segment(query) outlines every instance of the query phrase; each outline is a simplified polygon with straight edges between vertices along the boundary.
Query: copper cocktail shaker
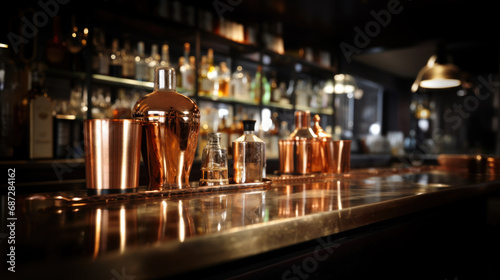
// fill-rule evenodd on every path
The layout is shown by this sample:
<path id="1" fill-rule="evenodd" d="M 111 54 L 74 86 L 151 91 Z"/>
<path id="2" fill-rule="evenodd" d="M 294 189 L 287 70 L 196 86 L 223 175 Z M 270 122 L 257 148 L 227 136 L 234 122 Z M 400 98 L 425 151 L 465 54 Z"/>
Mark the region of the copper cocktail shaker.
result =
<path id="1" fill-rule="evenodd" d="M 189 177 L 197 146 L 200 120 L 200 112 L 196 103 L 188 97 L 176 92 L 176 78 L 175 69 L 168 67 L 157 67 L 155 71 L 154 91 L 137 101 L 134 107 L 134 118 L 144 121 L 144 131 L 146 135 L 146 144 L 147 156 L 142 156 L 147 162 L 149 177 L 149 190 L 158 190 L 172 188 L 189 188 Z"/>

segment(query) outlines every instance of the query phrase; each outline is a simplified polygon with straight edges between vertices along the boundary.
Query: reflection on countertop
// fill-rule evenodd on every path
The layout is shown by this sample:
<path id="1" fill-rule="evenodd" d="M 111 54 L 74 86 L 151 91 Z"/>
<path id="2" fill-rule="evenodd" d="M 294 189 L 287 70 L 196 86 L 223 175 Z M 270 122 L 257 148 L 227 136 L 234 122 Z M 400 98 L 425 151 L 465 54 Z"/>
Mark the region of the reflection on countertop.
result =
<path id="1" fill-rule="evenodd" d="M 317 180 L 296 180 L 275 176 L 273 183 L 263 188 L 207 192 L 178 195 L 151 196 L 138 194 L 118 195 L 119 199 L 92 202 L 88 197 L 78 198 L 73 192 L 73 197 L 65 200 L 56 198 L 68 194 L 60 193 L 18 196 L 16 210 L 17 223 L 16 232 L 17 261 L 20 266 L 33 269 L 23 269 L 22 274 L 27 277 L 36 270 L 51 275 L 64 275 L 78 269 L 86 267 L 85 277 L 102 271 L 109 273 L 109 266 L 121 267 L 126 266 L 133 273 L 155 277 L 166 276 L 261 253 L 411 213 L 442 205 L 464 198 L 500 189 L 498 176 L 491 174 L 451 173 L 431 167 L 404 169 L 366 169 L 354 171 L 348 174 L 324 177 Z"/>

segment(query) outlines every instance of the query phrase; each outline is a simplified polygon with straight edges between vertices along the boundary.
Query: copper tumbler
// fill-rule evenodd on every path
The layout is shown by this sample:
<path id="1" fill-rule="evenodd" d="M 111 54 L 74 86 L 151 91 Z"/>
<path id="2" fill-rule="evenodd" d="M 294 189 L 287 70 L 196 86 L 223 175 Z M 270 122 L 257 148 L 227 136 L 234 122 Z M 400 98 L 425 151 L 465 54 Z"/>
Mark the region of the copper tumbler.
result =
<path id="1" fill-rule="evenodd" d="M 141 153 L 140 153 L 142 130 L 142 121 L 127 119 L 92 119 L 84 121 L 84 134 L 86 177 L 86 184 L 89 194 L 125 193 L 134 191 L 138 187 Z"/>
<path id="2" fill-rule="evenodd" d="M 303 175 L 322 172 L 321 142 L 316 139 L 295 139 L 291 140 L 279 140 L 279 149 L 280 171 L 281 174 L 290 174 Z"/>
<path id="3" fill-rule="evenodd" d="M 333 141 L 333 169 L 334 167 L 333 173 L 338 173 L 336 174 L 344 173 L 348 173 L 350 170 L 350 159 L 351 153 L 350 155 L 351 145 L 351 140 L 340 140 L 338 141 Z"/>

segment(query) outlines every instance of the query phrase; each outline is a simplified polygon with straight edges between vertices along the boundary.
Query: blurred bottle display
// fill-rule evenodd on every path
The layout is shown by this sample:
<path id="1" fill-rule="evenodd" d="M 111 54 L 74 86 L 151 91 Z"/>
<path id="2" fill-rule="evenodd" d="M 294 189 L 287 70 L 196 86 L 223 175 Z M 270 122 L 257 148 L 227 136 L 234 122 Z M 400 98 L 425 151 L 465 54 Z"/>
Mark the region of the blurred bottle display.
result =
<path id="1" fill-rule="evenodd" d="M 147 64 L 145 60 L 145 46 L 143 41 L 139 41 L 137 45 L 137 55 L 135 58 L 135 76 L 136 80 L 142 81 L 146 81 L 148 80 L 147 73 Z"/>
<path id="2" fill-rule="evenodd" d="M 232 76 L 231 83 L 231 92 L 235 99 L 240 100 L 248 100 L 249 98 L 249 84 L 248 76 L 243 71 L 243 70 L 242 66 L 237 66 L 237 67 Z"/>
<path id="3" fill-rule="evenodd" d="M 195 71 L 194 67 L 195 66 L 191 67 L 190 60 L 190 44 L 185 42 L 184 47 L 184 55 L 183 64 L 184 65 L 180 66 L 180 70 L 182 82 L 181 82 L 184 93 L 188 93 L 185 95 L 190 95 L 194 92 L 195 84 L 194 85 L 195 77 Z"/>
<path id="4" fill-rule="evenodd" d="M 218 76 L 219 92 L 219 96 L 223 97 L 227 97 L 231 96 L 230 87 L 231 80 L 231 76 L 229 68 L 228 69 L 227 64 L 225 61 L 221 61 Z"/>
<path id="5" fill-rule="evenodd" d="M 55 15 L 53 19 L 53 31 L 52 38 L 47 42 L 46 47 L 46 53 L 47 61 L 53 66 L 60 67 L 64 67 L 64 63 L 66 59 L 67 53 L 67 49 L 64 42 L 62 38 L 61 29 L 61 21 L 59 16 Z"/>
<path id="6" fill-rule="evenodd" d="M 162 47 L 162 51 L 160 65 L 162 67 L 169 67 L 170 65 L 169 47 L 169 45 L 168 44 L 164 44 Z"/>
<path id="7" fill-rule="evenodd" d="M 123 65 L 122 58 L 121 54 L 119 50 L 119 43 L 118 39 L 114 38 L 112 42 L 112 46 L 110 52 L 109 73 L 111 76 L 118 77 L 122 77 L 123 75 Z"/>
<path id="8" fill-rule="evenodd" d="M 250 88 L 250 92 L 251 98 L 254 102 L 259 103 L 261 99 L 262 95 L 262 66 L 258 64 L 256 74 L 252 80 Z"/>
<path id="9" fill-rule="evenodd" d="M 147 66 L 147 72 L 146 77 L 147 75 L 147 81 L 153 82 L 154 80 L 154 74 L 155 68 L 159 66 L 160 58 L 160 56 L 158 52 L 158 45 L 156 44 L 152 44 L 151 47 L 151 51 L 150 56 L 145 59 L 145 62 Z"/>
<path id="10" fill-rule="evenodd" d="M 43 87 L 38 70 L 34 70 L 32 73 L 32 85 L 30 90 L 27 95 L 29 107 L 29 159 L 46 158 L 53 158 L 53 128 L 52 103 L 47 93 Z"/>
<path id="11" fill-rule="evenodd" d="M 135 58 L 132 51 L 130 43 L 127 39 L 124 43 L 124 47 L 121 51 L 122 63 L 123 67 L 122 68 L 122 75 L 124 78 L 135 79 Z"/>
<path id="12" fill-rule="evenodd" d="M 178 63 L 175 68 L 177 76 L 176 77 L 176 81 L 177 87 L 179 92 L 184 92 L 183 81 L 183 74 L 181 70 L 181 68 L 183 68 L 185 60 L 184 56 L 180 56 L 178 62 Z"/>
<path id="13" fill-rule="evenodd" d="M 105 40 L 105 36 L 104 32 L 100 29 L 95 29 L 94 43 L 95 49 L 94 57 L 92 63 L 92 67 L 94 72 L 98 74 L 109 75 L 109 68 L 110 58 L 106 47 Z"/>

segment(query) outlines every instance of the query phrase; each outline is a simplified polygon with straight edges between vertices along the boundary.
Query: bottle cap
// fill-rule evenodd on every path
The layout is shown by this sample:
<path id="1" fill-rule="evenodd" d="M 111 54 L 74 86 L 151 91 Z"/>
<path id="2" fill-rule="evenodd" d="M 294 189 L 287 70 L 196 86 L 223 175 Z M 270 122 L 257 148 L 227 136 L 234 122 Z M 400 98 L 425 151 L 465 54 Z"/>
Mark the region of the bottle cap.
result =
<path id="1" fill-rule="evenodd" d="M 246 120 L 242 121 L 243 123 L 244 131 L 254 131 L 256 120 Z"/>
<path id="2" fill-rule="evenodd" d="M 156 67 L 155 70 L 154 84 L 155 90 L 175 91 L 176 89 L 176 76 L 175 69 L 170 67 Z"/>
<path id="3" fill-rule="evenodd" d="M 221 137 L 221 133 L 210 132 L 212 133 L 208 133 L 208 142 L 220 142 Z"/>

